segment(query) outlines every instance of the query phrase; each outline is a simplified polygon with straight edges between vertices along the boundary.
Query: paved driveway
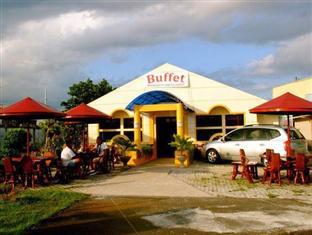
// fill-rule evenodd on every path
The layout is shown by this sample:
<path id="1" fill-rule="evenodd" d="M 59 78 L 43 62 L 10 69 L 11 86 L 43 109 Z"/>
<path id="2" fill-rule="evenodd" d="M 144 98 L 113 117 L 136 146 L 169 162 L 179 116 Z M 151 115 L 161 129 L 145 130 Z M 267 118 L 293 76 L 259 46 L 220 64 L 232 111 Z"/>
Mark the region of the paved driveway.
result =
<path id="1" fill-rule="evenodd" d="M 204 197 L 208 194 L 172 176 L 171 173 L 177 171 L 173 164 L 173 159 L 161 159 L 142 166 L 130 169 L 112 177 L 101 176 L 92 181 L 82 181 L 77 184 L 74 183 L 71 187 L 73 187 L 73 190 L 93 195 L 97 197 L 114 196 L 154 196 L 177 197 Z M 182 172 L 185 169 L 181 169 Z"/>
<path id="2" fill-rule="evenodd" d="M 173 167 L 173 159 L 161 159 L 145 165 L 109 175 L 92 176 L 85 180 L 76 181 L 64 187 L 92 195 L 91 199 L 85 201 L 46 221 L 38 227 L 32 229 L 28 234 L 181 234 L 215 234 L 219 233 L 236 234 L 312 234 L 312 223 L 311 216 L 312 212 L 311 185 L 299 185 L 295 186 L 284 179 L 281 187 L 274 185 L 270 187 L 257 181 L 253 185 L 239 178 L 234 181 L 230 180 L 231 170 L 231 165 L 213 165 L 199 162 L 186 169 Z"/>
<path id="3" fill-rule="evenodd" d="M 296 185 L 289 183 L 285 176 L 286 172 L 282 172 L 282 186 L 263 184 L 259 180 L 255 180 L 255 184 L 249 184 L 245 179 L 241 179 L 239 175 L 235 181 L 231 180 L 231 175 L 232 169 L 230 164 L 216 165 L 212 165 L 205 162 L 196 162 L 188 168 L 176 168 L 173 164 L 173 159 L 160 159 L 142 166 L 123 171 L 114 175 L 102 175 L 91 177 L 88 180 L 76 181 L 69 185 L 73 190 L 89 194 L 96 197 L 117 196 L 142 196 L 153 197 L 157 196 L 170 197 L 224 197 L 247 198 L 272 198 L 295 199 L 307 202 L 312 204 L 312 185 Z M 259 168 L 259 176 L 263 174 L 262 168 Z"/>

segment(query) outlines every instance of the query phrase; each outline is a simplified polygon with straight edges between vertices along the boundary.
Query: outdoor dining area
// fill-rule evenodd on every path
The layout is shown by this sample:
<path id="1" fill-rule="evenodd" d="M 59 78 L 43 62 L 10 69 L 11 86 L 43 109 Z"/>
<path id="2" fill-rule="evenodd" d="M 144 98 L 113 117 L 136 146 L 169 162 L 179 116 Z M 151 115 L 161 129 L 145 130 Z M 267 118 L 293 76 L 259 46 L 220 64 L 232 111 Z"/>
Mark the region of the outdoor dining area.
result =
<path id="1" fill-rule="evenodd" d="M 232 172 L 231 179 L 235 180 L 238 174 L 240 174 L 242 178 L 246 179 L 250 183 L 254 183 L 254 180 L 258 180 L 260 179 L 258 171 L 258 168 L 263 168 L 263 175 L 261 180 L 262 184 L 267 183 L 271 186 L 272 181 L 273 182 L 281 186 L 281 172 L 284 171 L 289 184 L 292 183 L 296 184 L 300 183 L 303 184 L 307 184 L 311 181 L 310 174 L 310 168 L 308 164 L 312 159 L 312 155 L 308 154 L 291 152 L 285 159 L 281 157 L 279 153 L 274 153 L 274 149 L 266 149 L 265 153 L 259 156 L 259 161 L 249 161 L 245 153 L 244 148 L 239 150 L 240 157 L 240 161 L 236 161 L 232 162 Z"/>
<path id="2" fill-rule="evenodd" d="M 26 147 L 21 143 L 17 143 L 19 151 L 14 153 L 10 153 L 1 159 L 0 170 L 0 183 L 4 183 L 4 188 L 6 193 L 6 185 L 10 185 L 8 192 L 14 192 L 15 186 L 19 185 L 25 188 L 30 187 L 34 188 L 38 185 L 49 185 L 57 183 L 67 183 L 72 178 L 84 178 L 91 174 L 102 173 L 108 173 L 114 169 L 115 164 L 119 162 L 120 152 L 116 144 L 106 145 L 99 136 L 95 145 L 90 145 L 87 143 L 85 130 L 86 124 L 96 122 L 103 119 L 111 117 L 90 107 L 85 104 L 82 104 L 66 112 L 60 112 L 28 97 L 1 110 L 1 120 L 12 120 L 22 123 L 22 126 L 26 128 Z M 46 148 L 38 149 L 34 149 L 31 142 L 30 125 L 33 120 L 52 119 L 57 120 L 63 124 L 69 132 L 64 142 L 57 149 L 53 143 L 60 140 L 58 131 L 54 131 L 51 136 L 51 131 L 46 131 L 46 139 L 45 144 Z M 80 145 L 76 146 L 73 145 L 74 139 L 71 132 L 71 128 L 80 131 L 79 136 Z M 80 125 L 78 129 L 74 127 Z"/>
<path id="3" fill-rule="evenodd" d="M 274 152 L 274 149 L 266 149 L 265 153 L 259 155 L 259 161 L 248 161 L 248 156 L 246 156 L 244 149 L 239 149 L 240 161 L 232 162 L 233 169 L 231 178 L 235 181 L 237 174 L 241 174 L 242 177 L 247 179 L 249 183 L 253 183 L 253 179 L 259 179 L 258 172 L 258 166 L 264 166 L 263 171 L 262 183 L 268 182 L 270 186 L 273 181 L 280 185 L 281 185 L 281 171 L 285 170 L 287 179 L 289 183 L 293 182 L 296 185 L 299 181 L 303 184 L 310 182 L 310 170 L 309 165 L 312 160 L 312 156 L 310 153 L 302 152 L 296 152 L 292 147 L 292 140 L 290 128 L 290 115 L 303 115 L 312 114 L 312 103 L 288 92 L 249 110 L 251 113 L 275 115 L 287 115 L 287 141 L 285 142 L 286 156 L 281 158 L 280 153 Z M 241 167 L 241 171 L 239 171 L 239 167 Z"/>
<path id="4" fill-rule="evenodd" d="M 96 144 L 89 145 L 87 138 L 87 124 L 97 123 L 105 119 L 111 119 L 111 117 L 83 103 L 65 112 L 61 112 L 28 97 L 1 110 L 0 117 L 3 121 L 13 120 L 23 126 L 26 130 L 25 136 L 20 137 L 18 142 L 11 148 L 17 147 L 18 151 L 9 152 L 2 157 L 0 164 L 0 183 L 4 183 L 5 189 L 9 186 L 9 192 L 14 192 L 15 186 L 20 185 L 24 188 L 40 185 L 49 185 L 57 183 L 67 183 L 73 178 L 85 178 L 90 175 L 108 173 L 115 169 L 115 164 L 122 162 L 126 167 L 131 156 L 125 156 L 125 151 L 133 146 L 132 152 L 136 152 L 135 159 L 143 159 L 138 148 L 135 148 L 132 142 L 119 136 L 105 143 L 99 136 L 96 140 Z M 261 182 L 270 184 L 275 183 L 281 186 L 281 172 L 285 171 L 288 182 L 296 184 L 300 183 L 305 184 L 311 182 L 309 165 L 312 159 L 312 155 L 305 152 L 295 152 L 292 148 L 292 142 L 290 131 L 289 115 L 312 114 L 312 104 L 308 104 L 289 93 L 269 101 L 250 110 L 251 113 L 278 115 L 287 115 L 287 129 L 288 139 L 285 143 L 286 156 L 282 156 L 272 149 L 268 149 L 260 155 L 258 161 L 250 161 L 244 149 L 239 149 L 240 161 L 233 161 L 231 179 L 235 180 L 239 174 L 250 183 L 259 182 L 261 177 Z M 45 139 L 44 146 L 36 147 L 30 133 L 31 126 L 35 124 L 37 120 L 46 120 Z M 157 159 L 149 156 L 148 161 Z M 259 173 L 260 168 L 263 173 L 262 177 Z M 62 125 L 62 138 L 60 131 Z"/>

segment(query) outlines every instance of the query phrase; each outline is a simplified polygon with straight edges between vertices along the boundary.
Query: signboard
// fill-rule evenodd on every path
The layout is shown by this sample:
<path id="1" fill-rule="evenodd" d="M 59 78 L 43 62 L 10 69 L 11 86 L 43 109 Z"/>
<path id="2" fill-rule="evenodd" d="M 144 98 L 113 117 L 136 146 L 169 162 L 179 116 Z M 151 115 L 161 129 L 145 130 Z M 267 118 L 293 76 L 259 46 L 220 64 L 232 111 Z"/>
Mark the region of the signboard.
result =
<path id="1" fill-rule="evenodd" d="M 189 78 L 188 73 L 184 72 L 163 72 L 161 73 L 150 73 L 146 75 L 146 80 L 147 86 L 160 87 L 188 87 L 189 85 Z"/>

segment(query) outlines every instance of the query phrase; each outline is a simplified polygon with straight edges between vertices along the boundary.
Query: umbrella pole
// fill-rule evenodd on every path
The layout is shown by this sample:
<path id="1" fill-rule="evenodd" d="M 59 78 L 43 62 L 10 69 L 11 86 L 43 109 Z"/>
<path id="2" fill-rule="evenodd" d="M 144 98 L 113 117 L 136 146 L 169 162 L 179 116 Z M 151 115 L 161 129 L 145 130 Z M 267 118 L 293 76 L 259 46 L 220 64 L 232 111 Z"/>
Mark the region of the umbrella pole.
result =
<path id="1" fill-rule="evenodd" d="M 288 114 L 287 116 L 287 138 L 288 136 L 287 143 L 287 156 L 291 156 L 291 145 L 290 130 L 290 119 Z"/>
<path id="2" fill-rule="evenodd" d="M 30 145 L 29 141 L 30 143 L 30 134 L 29 125 L 27 125 L 27 137 L 26 142 L 27 140 L 26 147 L 27 148 L 26 151 L 28 157 L 29 155 L 29 151 Z"/>
<path id="3" fill-rule="evenodd" d="M 83 128 L 83 152 L 85 152 L 85 128 L 86 128 L 84 123 Z"/>

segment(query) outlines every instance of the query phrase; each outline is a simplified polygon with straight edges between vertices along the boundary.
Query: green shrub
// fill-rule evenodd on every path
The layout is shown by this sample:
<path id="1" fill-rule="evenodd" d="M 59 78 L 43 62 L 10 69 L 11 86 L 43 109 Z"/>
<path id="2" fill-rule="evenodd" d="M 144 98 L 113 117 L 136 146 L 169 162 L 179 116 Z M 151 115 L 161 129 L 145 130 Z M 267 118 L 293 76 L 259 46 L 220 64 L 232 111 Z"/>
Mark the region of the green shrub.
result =
<path id="1" fill-rule="evenodd" d="M 151 156 L 153 153 L 153 146 L 150 144 L 144 143 L 143 142 L 140 146 L 142 153 L 147 156 Z"/>
<path id="2" fill-rule="evenodd" d="M 194 141 L 190 140 L 190 137 L 184 138 L 186 137 L 182 137 L 179 135 L 174 134 L 173 137 L 174 137 L 174 141 L 168 144 L 172 147 L 174 147 L 177 149 L 175 150 L 181 151 L 188 150 L 192 151 L 194 147 L 193 146 L 193 142 Z"/>
<path id="3" fill-rule="evenodd" d="M 0 155 L 4 156 L 6 155 L 10 156 L 19 154 L 26 151 L 27 135 L 26 131 L 23 129 L 12 129 L 5 133 L 5 135 L 2 142 L 1 141 L 1 146 Z"/>
<path id="4" fill-rule="evenodd" d="M 136 146 L 132 141 L 127 138 L 124 137 L 120 135 L 121 136 L 117 136 L 111 140 L 114 142 L 112 143 L 116 144 L 121 147 L 123 151 L 125 151 L 129 149 L 130 148 L 134 148 Z"/>

